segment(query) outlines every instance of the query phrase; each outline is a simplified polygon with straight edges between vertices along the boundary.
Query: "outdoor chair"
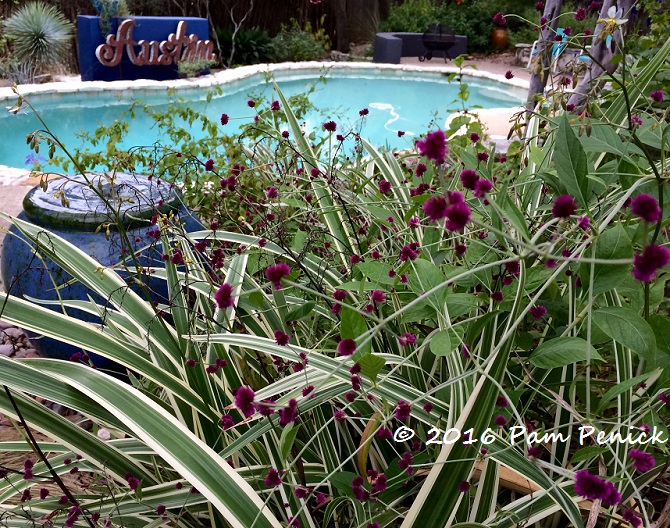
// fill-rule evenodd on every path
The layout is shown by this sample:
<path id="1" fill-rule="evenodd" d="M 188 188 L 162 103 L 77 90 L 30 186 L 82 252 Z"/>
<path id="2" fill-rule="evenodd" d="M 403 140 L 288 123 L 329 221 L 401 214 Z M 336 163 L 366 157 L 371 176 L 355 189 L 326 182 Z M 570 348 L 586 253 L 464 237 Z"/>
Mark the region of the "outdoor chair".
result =
<path id="1" fill-rule="evenodd" d="M 450 52 L 456 41 L 455 35 L 452 29 L 446 25 L 439 23 L 424 32 L 422 40 L 424 46 L 427 50 L 425 54 L 418 57 L 421 62 L 432 59 L 434 52 L 439 51 L 444 52 L 444 56 L 445 64 L 449 59 L 453 59 Z"/>

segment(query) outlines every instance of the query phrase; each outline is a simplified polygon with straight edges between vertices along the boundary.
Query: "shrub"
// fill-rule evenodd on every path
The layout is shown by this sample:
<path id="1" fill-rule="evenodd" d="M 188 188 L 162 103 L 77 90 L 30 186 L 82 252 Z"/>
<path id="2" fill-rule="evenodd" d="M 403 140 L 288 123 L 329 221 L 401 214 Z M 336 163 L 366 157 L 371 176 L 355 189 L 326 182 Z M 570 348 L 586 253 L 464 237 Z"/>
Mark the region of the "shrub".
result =
<path id="1" fill-rule="evenodd" d="M 319 43 L 311 32 L 301 29 L 296 21 L 293 20 L 290 27 L 283 27 L 279 34 L 272 39 L 272 56 L 276 62 L 310 61 L 320 59 L 325 52 L 323 45 Z"/>
<path id="2" fill-rule="evenodd" d="M 8 36 L 13 42 L 13 52 L 20 63 L 32 63 L 39 69 L 49 69 L 55 64 L 61 63 L 69 51 L 72 37 L 72 26 L 58 10 L 55 6 L 49 5 L 39 2 L 32 2 L 22 7 L 3 23 Z"/>
<path id="3" fill-rule="evenodd" d="M 273 56 L 273 50 L 271 38 L 267 32 L 259 28 L 241 28 L 235 37 L 235 52 L 232 65 L 247 65 L 272 62 Z M 232 44 L 232 38 L 233 30 L 217 28 L 217 34 L 221 48 L 221 58 L 227 60 L 230 55 Z"/>
<path id="4" fill-rule="evenodd" d="M 439 21 L 441 21 L 439 9 L 433 0 L 409 0 L 403 3 L 393 4 L 389 12 L 388 18 L 380 23 L 380 30 L 386 32 L 416 32 L 423 33 L 429 27 Z"/>

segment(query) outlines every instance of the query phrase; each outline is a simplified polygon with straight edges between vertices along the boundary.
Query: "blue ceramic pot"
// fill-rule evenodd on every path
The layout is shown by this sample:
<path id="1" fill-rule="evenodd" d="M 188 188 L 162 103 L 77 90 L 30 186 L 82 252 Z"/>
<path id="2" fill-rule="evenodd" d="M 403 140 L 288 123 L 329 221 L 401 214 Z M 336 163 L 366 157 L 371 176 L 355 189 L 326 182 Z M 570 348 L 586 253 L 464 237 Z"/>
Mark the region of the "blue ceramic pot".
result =
<path id="1" fill-rule="evenodd" d="M 117 229 L 110 228 L 109 237 L 105 236 L 106 227 L 99 228 L 113 221 L 114 215 L 81 175 L 67 180 L 50 181 L 47 193 L 37 186 L 26 195 L 23 203 L 24 211 L 18 217 L 45 228 L 81 249 L 106 267 L 119 263 L 128 252 Z M 151 233 L 159 228 L 150 221 L 155 214 L 172 212 L 179 215 L 187 231 L 194 231 L 202 228 L 195 215 L 182 204 L 180 195 L 166 184 L 158 185 L 142 176 L 116 173 L 112 184 L 106 175 L 87 175 L 87 179 L 112 202 L 126 229 L 133 253 L 141 251 L 138 263 L 147 268 L 163 267 L 161 243 Z M 54 285 L 61 286 L 60 297 L 64 300 L 87 300 L 89 295 L 103 307 L 107 302 L 78 282 L 65 285 L 72 278 L 52 261 L 41 262 L 34 254 L 31 246 L 13 225 L 4 240 L 0 262 L 3 283 L 10 294 L 21 297 L 25 295 L 39 299 L 58 300 Z M 55 340 L 32 335 L 30 340 L 43 357 L 66 359 L 82 350 Z M 165 281 L 143 277 L 155 301 L 167 302 L 167 290 Z M 89 322 L 100 323 L 100 319 L 84 312 L 68 309 L 67 314 Z M 113 367 L 105 358 L 90 356 L 96 365 L 105 368 Z M 132 290 L 141 292 L 127 272 L 122 272 Z M 63 205 L 63 197 L 70 203 L 68 208 Z M 50 306 L 52 310 L 61 311 L 60 306 Z M 49 242 L 45 232 L 44 244 Z"/>

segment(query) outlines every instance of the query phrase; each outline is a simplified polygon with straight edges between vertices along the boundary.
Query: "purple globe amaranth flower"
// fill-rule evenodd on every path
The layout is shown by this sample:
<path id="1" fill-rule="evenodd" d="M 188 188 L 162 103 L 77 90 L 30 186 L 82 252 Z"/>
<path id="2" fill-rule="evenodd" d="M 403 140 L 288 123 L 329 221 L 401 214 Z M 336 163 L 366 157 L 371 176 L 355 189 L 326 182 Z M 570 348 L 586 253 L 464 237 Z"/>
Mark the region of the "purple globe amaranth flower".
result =
<path id="1" fill-rule="evenodd" d="M 512 71 L 511 70 L 507 70 L 505 74 L 505 78 L 509 80 L 515 77 Z"/>
<path id="2" fill-rule="evenodd" d="M 282 484 L 281 478 L 277 470 L 272 467 L 268 472 L 265 478 L 264 482 L 267 487 L 276 487 Z"/>
<path id="3" fill-rule="evenodd" d="M 598 1 L 592 1 L 589 5 L 589 11 L 592 13 L 598 12 L 599 11 L 602 4 Z"/>
<path id="4" fill-rule="evenodd" d="M 337 350 L 339 356 L 348 356 L 353 355 L 356 350 L 356 344 L 355 340 L 347 338 L 348 339 L 343 339 L 338 343 Z"/>
<path id="5" fill-rule="evenodd" d="M 645 222 L 652 223 L 658 222 L 662 216 L 662 211 L 656 198 L 648 194 L 641 193 L 632 200 L 631 207 L 631 212 L 645 221 Z"/>
<path id="6" fill-rule="evenodd" d="M 539 321 L 546 315 L 547 311 L 547 310 L 544 306 L 540 305 L 535 305 L 530 308 L 529 312 L 535 321 Z"/>
<path id="7" fill-rule="evenodd" d="M 205 163 L 205 170 L 209 172 L 213 171 L 214 169 L 214 160 L 210 158 Z"/>
<path id="8" fill-rule="evenodd" d="M 230 284 L 225 283 L 220 286 L 215 295 L 214 298 L 217 305 L 220 309 L 225 309 L 234 306 L 234 300 L 232 296 L 233 288 Z"/>
<path id="9" fill-rule="evenodd" d="M 629 458 L 631 458 L 632 462 L 632 467 L 638 472 L 642 473 L 646 472 L 650 470 L 654 467 L 656 462 L 654 458 L 651 454 L 635 449 L 631 449 L 628 453 Z"/>
<path id="10" fill-rule="evenodd" d="M 604 506 L 609 507 L 617 504 L 621 502 L 621 496 L 614 484 L 599 477 L 591 474 L 586 470 L 581 470 L 576 472 L 575 485 L 575 493 L 590 500 L 601 500 Z"/>
<path id="11" fill-rule="evenodd" d="M 479 179 L 479 177 L 475 171 L 470 169 L 466 169 L 461 172 L 460 176 L 460 180 L 462 185 L 465 189 L 473 190 L 475 189 L 475 185 Z"/>
<path id="12" fill-rule="evenodd" d="M 465 493 L 469 491 L 471 486 L 469 482 L 465 481 L 460 481 L 458 485 L 458 488 L 461 493 Z"/>
<path id="13" fill-rule="evenodd" d="M 375 303 L 381 303 L 385 301 L 386 300 L 386 296 L 383 291 L 379 290 L 373 290 L 371 294 L 371 300 Z"/>
<path id="14" fill-rule="evenodd" d="M 241 387 L 236 390 L 235 396 L 235 406 L 243 413 L 245 417 L 249 417 L 253 415 L 255 411 L 253 403 L 254 402 L 255 394 L 253 390 L 247 387 Z"/>
<path id="15" fill-rule="evenodd" d="M 443 164 L 445 162 L 447 153 L 447 143 L 445 133 L 440 129 L 428 133 L 425 139 L 416 142 L 416 146 L 420 154 L 432 160 L 439 165 Z"/>
<path id="16" fill-rule="evenodd" d="M 536 10 L 541 12 L 543 11 L 545 6 L 544 2 L 540 1 L 539 1 L 535 3 L 535 8 Z"/>
<path id="17" fill-rule="evenodd" d="M 449 231 L 459 232 L 470 222 L 471 216 L 471 209 L 463 202 L 457 202 L 449 207 L 446 212 L 447 221 L 445 226 Z"/>
<path id="18" fill-rule="evenodd" d="M 528 456 L 536 459 L 540 458 L 541 454 L 541 450 L 538 446 L 533 446 L 528 448 Z"/>
<path id="19" fill-rule="evenodd" d="M 494 420 L 494 424 L 499 427 L 504 427 L 507 423 L 507 419 L 502 415 L 497 415 Z"/>
<path id="20" fill-rule="evenodd" d="M 277 344 L 281 346 L 285 346 L 289 343 L 290 337 L 290 336 L 280 329 L 275 331 L 274 332 L 274 337 Z"/>
<path id="21" fill-rule="evenodd" d="M 482 199 L 492 190 L 493 186 L 492 182 L 488 179 L 482 178 L 477 181 L 475 185 L 474 193 L 475 197 Z"/>
<path id="22" fill-rule="evenodd" d="M 423 208 L 426 215 L 431 221 L 435 222 L 445 217 L 448 206 L 447 201 L 443 197 L 439 196 L 437 197 L 433 197 L 427 200 L 424 204 Z"/>
<path id="23" fill-rule="evenodd" d="M 642 526 L 642 522 L 641 518 L 637 516 L 633 510 L 626 509 L 622 515 L 623 520 L 627 521 L 634 528 L 638 528 Z"/>
<path id="24" fill-rule="evenodd" d="M 229 123 L 229 117 L 227 114 L 223 113 L 222 112 L 220 119 L 221 125 L 224 126 Z"/>
<path id="25" fill-rule="evenodd" d="M 655 90 L 650 93 L 650 98 L 654 101 L 659 103 L 663 101 L 664 99 L 664 92 L 661 90 Z"/>
<path id="26" fill-rule="evenodd" d="M 388 440 L 392 439 L 393 435 L 392 431 L 388 428 L 384 427 L 380 427 L 376 432 L 375 436 L 381 440 Z"/>
<path id="27" fill-rule="evenodd" d="M 396 419 L 402 421 L 406 421 L 410 416 L 412 408 L 411 404 L 403 400 L 399 400 L 396 408 L 394 412 Z"/>
<path id="28" fill-rule="evenodd" d="M 506 19 L 502 12 L 499 12 L 494 15 L 493 20 L 494 24 L 498 26 L 504 26 L 506 23 Z"/>
<path id="29" fill-rule="evenodd" d="M 381 180 L 379 183 L 379 190 L 381 194 L 387 194 L 391 189 L 391 183 L 385 180 Z"/>
<path id="30" fill-rule="evenodd" d="M 234 420 L 232 416 L 228 414 L 223 414 L 221 417 L 220 423 L 224 430 L 227 430 L 233 427 L 235 424 Z"/>
<path id="31" fill-rule="evenodd" d="M 574 17 L 576 21 L 582 21 L 586 19 L 587 15 L 586 9 L 583 7 L 581 7 L 576 10 Z"/>
<path id="32" fill-rule="evenodd" d="M 502 408 L 506 408 L 509 404 L 509 403 L 506 397 L 502 395 L 498 395 L 496 401 L 496 406 Z"/>
<path id="33" fill-rule="evenodd" d="M 269 266 L 266 270 L 266 277 L 273 285 L 274 289 L 278 290 L 282 288 L 281 281 L 282 278 L 290 274 L 290 267 L 284 263 L 280 263 L 272 266 Z"/>
<path id="34" fill-rule="evenodd" d="M 323 127 L 326 131 L 331 132 L 331 133 L 336 131 L 337 127 L 336 123 L 334 121 L 330 121 L 323 124 Z"/>
<path id="35" fill-rule="evenodd" d="M 298 416 L 298 412 L 297 401 L 294 399 L 289 399 L 287 407 L 280 410 L 279 415 L 279 425 L 283 427 L 291 423 L 295 422 Z"/>
<path id="36" fill-rule="evenodd" d="M 645 247 L 642 253 L 634 256 L 633 268 L 632 273 L 634 278 L 642 282 L 649 282 L 654 279 L 658 270 L 666 266 L 670 261 L 670 250 L 663 246 L 653 244 Z"/>
<path id="37" fill-rule="evenodd" d="M 555 199 L 552 209 L 552 215 L 556 218 L 567 218 L 573 215 L 577 209 L 577 205 L 573 197 L 569 195 L 561 195 Z"/>
<path id="38" fill-rule="evenodd" d="M 476 143 L 482 138 L 475 132 L 474 132 L 470 134 L 470 139 L 472 143 Z"/>
<path id="39" fill-rule="evenodd" d="M 411 248 L 410 246 L 406 245 L 402 247 L 399 258 L 402 262 L 405 262 L 409 260 L 414 260 L 418 257 L 418 253 Z"/>

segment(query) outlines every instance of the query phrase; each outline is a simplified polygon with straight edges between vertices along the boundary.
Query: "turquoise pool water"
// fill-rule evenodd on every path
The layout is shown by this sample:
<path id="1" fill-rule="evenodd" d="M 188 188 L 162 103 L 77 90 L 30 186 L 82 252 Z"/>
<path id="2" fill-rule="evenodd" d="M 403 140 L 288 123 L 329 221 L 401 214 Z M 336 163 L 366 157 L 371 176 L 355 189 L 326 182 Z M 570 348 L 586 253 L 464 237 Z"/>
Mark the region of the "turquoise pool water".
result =
<path id="1" fill-rule="evenodd" d="M 330 71 L 325 84 L 319 82 L 309 99 L 319 111 L 305 117 L 305 130 L 320 129 L 325 119 L 337 121 L 339 133 L 360 125 L 359 111 L 364 108 L 369 110 L 360 134 L 378 147 L 404 148 L 412 144 L 412 137 L 426 131 L 432 120 L 441 127 L 450 113 L 461 108 L 456 100 L 459 88 L 457 81 L 449 82 L 446 75 L 437 73 L 414 74 L 399 72 Z M 65 94 L 36 95 L 28 98 L 59 139 L 70 149 L 81 148 L 83 143 L 75 134 L 82 130 L 92 132 L 101 124 L 108 126 L 116 120 L 125 119 L 124 112 L 133 100 L 145 101 L 157 109 L 165 108 L 167 103 L 166 89 L 158 90 L 143 89 L 123 92 L 100 91 Z M 246 105 L 251 95 L 258 100 L 265 98 L 267 104 L 276 98 L 264 75 L 258 74 L 249 78 L 223 85 L 223 94 L 205 103 L 206 89 L 181 89 L 177 94 L 193 105 L 206 111 L 212 120 L 217 121 L 222 113 L 230 115 L 230 123 L 221 131 L 232 135 L 240 125 L 252 122 L 255 111 Z M 41 127 L 35 115 L 26 110 L 17 115 L 3 113 L 0 118 L 0 165 L 30 169 L 35 158 L 26 143 L 25 135 Z M 496 108 L 519 106 L 523 101 L 523 93 L 520 89 L 490 80 L 466 77 L 470 93 L 468 107 Z M 126 148 L 141 145 L 151 145 L 162 139 L 145 114 L 141 112 L 130 121 L 130 130 L 122 145 Z M 287 96 L 301 93 L 319 79 L 319 74 L 314 72 L 287 72 L 275 75 L 278 85 Z M 46 146 L 40 150 L 40 155 L 46 156 Z M 398 137 L 398 130 L 406 132 L 403 138 Z M 200 131 L 196 129 L 191 132 L 195 137 Z"/>

